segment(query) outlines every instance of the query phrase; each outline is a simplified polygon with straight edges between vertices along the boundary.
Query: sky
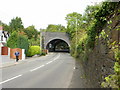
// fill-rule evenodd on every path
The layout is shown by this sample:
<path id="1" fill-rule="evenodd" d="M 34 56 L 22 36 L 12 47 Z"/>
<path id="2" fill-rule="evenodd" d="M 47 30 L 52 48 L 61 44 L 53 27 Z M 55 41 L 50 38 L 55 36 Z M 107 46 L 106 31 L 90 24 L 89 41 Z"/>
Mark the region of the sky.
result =
<path id="1" fill-rule="evenodd" d="M 25 27 L 25 28 L 31 25 L 34 25 L 36 29 L 44 29 L 50 24 L 60 24 L 64 26 L 68 25 L 65 19 L 66 15 L 70 13 L 75 12 L 82 14 L 83 14 L 85 9 L 87 5 L 92 5 L 96 2 L 100 2 L 104 0 L 1 0 L 0 3 L 0 20 L 8 25 L 11 20 L 12 19 L 16 17 L 16 16 L 21 17 L 23 24 Z"/>

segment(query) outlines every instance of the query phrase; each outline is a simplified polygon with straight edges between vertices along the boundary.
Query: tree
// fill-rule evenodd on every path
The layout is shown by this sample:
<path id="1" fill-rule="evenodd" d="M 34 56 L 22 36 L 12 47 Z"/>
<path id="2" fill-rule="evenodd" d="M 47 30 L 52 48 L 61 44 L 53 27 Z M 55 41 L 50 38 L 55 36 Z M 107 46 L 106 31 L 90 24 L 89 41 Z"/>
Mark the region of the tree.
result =
<path id="1" fill-rule="evenodd" d="M 2 26 L 4 31 L 8 31 L 9 32 L 10 27 L 9 29 L 9 25 L 6 24 L 1 21 L 0 22 L 0 26 Z"/>
<path id="2" fill-rule="evenodd" d="M 38 32 L 35 28 L 35 25 L 34 27 L 33 25 L 28 27 L 24 30 L 25 34 L 29 37 L 27 38 L 30 39 L 34 38 L 36 40 L 38 36 Z"/>
<path id="3" fill-rule="evenodd" d="M 16 32 L 23 30 L 21 29 L 25 29 L 24 28 L 22 21 L 20 17 L 15 17 L 17 18 L 13 18 L 9 24 L 10 28 L 10 31 L 8 32 L 12 33 L 14 31 L 18 31 Z"/>
<path id="4" fill-rule="evenodd" d="M 27 52 L 29 45 L 29 44 L 28 40 L 26 36 L 22 35 L 19 33 L 15 31 L 14 31 L 9 38 L 7 42 L 7 46 L 11 48 L 19 48 L 27 50 L 25 51 Z"/>
<path id="5" fill-rule="evenodd" d="M 29 44 L 28 40 L 26 36 L 19 35 L 18 37 L 17 44 L 18 42 L 17 46 L 18 48 L 25 49 L 26 53 L 27 53 L 29 45 Z"/>
<path id="6" fill-rule="evenodd" d="M 48 27 L 46 29 L 46 31 L 55 32 L 57 30 L 57 26 L 52 24 L 48 25 Z"/>
<path id="7" fill-rule="evenodd" d="M 28 37 L 29 44 L 30 46 L 35 45 L 39 46 L 40 44 L 40 32 L 38 32 L 35 28 L 35 26 L 31 25 L 33 26 L 30 26 L 25 29 L 24 30 L 25 35 Z"/>
<path id="8" fill-rule="evenodd" d="M 84 22 L 82 26 L 87 30 L 90 25 L 94 22 L 95 18 L 95 14 L 99 11 L 101 4 L 95 4 L 97 5 L 92 6 L 94 5 L 88 6 L 87 7 L 83 16 L 83 22 Z"/>
<path id="9" fill-rule="evenodd" d="M 67 14 L 66 18 L 67 22 L 67 33 L 70 34 L 70 37 L 73 38 L 75 34 L 76 29 L 77 31 L 81 28 L 82 16 L 82 15 L 76 12 L 72 12 L 74 13 Z"/>
<path id="10" fill-rule="evenodd" d="M 66 28 L 60 24 L 57 25 L 52 24 L 48 25 L 48 27 L 46 29 L 46 31 L 53 32 L 65 32 L 66 30 Z"/>
<path id="11" fill-rule="evenodd" d="M 4 31 L 8 31 L 10 34 L 10 28 L 7 24 L 3 23 L 2 22 L 3 29 Z"/>
<path id="12" fill-rule="evenodd" d="M 86 16 L 86 20 L 88 23 L 94 19 L 96 18 L 94 17 L 95 15 L 98 11 L 100 7 L 100 6 L 101 5 L 97 4 L 93 6 L 91 5 L 92 6 L 87 6 L 87 8 L 86 8 L 84 16 Z"/>
<path id="13" fill-rule="evenodd" d="M 57 31 L 62 32 L 66 32 L 66 30 L 65 26 L 63 26 L 60 24 L 58 24 L 57 27 Z"/>
<path id="14" fill-rule="evenodd" d="M 67 22 L 67 33 L 69 33 L 71 37 L 75 36 L 72 34 L 75 33 L 76 29 L 76 28 L 79 29 L 80 29 L 82 20 L 82 15 L 76 12 L 72 12 L 74 13 L 67 14 L 66 18 Z M 77 27 L 76 27 L 76 26 L 77 26 Z"/>
<path id="15" fill-rule="evenodd" d="M 7 42 L 7 46 L 11 48 L 18 48 L 18 43 L 17 45 L 18 37 L 18 33 L 14 31 L 9 38 Z"/>

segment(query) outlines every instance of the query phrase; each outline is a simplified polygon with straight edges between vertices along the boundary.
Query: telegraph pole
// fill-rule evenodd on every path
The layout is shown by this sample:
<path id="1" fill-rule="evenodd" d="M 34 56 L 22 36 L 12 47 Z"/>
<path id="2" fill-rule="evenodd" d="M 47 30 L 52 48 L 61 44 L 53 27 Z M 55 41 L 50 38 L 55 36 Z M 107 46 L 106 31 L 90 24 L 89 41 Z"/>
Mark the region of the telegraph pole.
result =
<path id="1" fill-rule="evenodd" d="M 40 52 L 42 52 L 42 33 L 40 29 Z"/>
<path id="2" fill-rule="evenodd" d="M 75 51 L 75 55 L 77 55 L 77 21 L 78 23 L 77 18 L 76 16 L 76 24 L 75 29 L 76 27 L 75 31 L 76 29 L 75 33 L 76 31 L 76 46 Z"/>

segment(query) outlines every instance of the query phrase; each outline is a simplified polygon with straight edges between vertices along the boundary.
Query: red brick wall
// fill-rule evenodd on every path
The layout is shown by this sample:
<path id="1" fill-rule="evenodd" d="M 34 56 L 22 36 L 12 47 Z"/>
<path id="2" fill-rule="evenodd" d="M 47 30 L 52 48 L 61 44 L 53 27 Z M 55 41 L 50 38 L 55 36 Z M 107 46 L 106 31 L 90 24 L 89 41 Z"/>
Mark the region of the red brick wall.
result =
<path id="1" fill-rule="evenodd" d="M 20 59 L 22 59 L 22 49 L 18 48 L 14 48 L 16 49 L 10 49 L 10 58 L 15 59 L 16 58 L 15 53 L 17 51 L 20 53 L 19 58 Z"/>
<path id="2" fill-rule="evenodd" d="M 41 51 L 45 53 L 48 54 L 48 50 L 47 49 L 45 49 L 43 50 Z"/>
<path id="3" fill-rule="evenodd" d="M 1 51 L 1 55 L 8 55 L 8 47 L 4 47 L 0 48 L 3 49 Z"/>

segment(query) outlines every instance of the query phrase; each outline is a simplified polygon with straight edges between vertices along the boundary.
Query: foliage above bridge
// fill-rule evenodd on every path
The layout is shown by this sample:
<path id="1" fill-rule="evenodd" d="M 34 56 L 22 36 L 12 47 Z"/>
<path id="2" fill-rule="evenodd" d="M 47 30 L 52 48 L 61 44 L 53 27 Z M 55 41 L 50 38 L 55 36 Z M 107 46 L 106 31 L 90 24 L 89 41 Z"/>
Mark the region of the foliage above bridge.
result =
<path id="1" fill-rule="evenodd" d="M 60 24 L 57 25 L 51 24 L 50 23 L 46 29 L 41 29 L 42 32 L 66 32 L 66 30 L 65 26 L 63 26 Z"/>

